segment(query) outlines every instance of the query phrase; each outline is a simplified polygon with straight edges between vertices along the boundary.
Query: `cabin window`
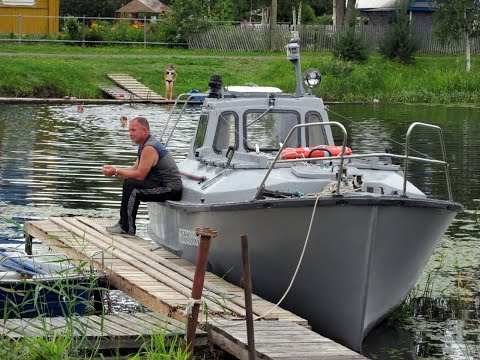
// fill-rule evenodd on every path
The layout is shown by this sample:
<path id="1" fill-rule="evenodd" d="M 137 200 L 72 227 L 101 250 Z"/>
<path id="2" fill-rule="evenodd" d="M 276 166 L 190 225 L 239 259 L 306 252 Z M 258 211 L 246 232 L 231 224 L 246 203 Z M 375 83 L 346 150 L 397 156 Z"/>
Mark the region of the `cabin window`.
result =
<path id="1" fill-rule="evenodd" d="M 216 131 L 213 147 L 216 152 L 220 153 L 225 150 L 232 146 L 236 149 L 237 147 L 237 138 L 236 134 L 238 133 L 237 129 L 237 117 L 236 113 L 230 112 L 225 112 L 220 114 Z"/>
<path id="2" fill-rule="evenodd" d="M 328 145 L 327 140 L 326 134 L 326 130 L 324 126 L 313 126 L 306 128 L 307 146 Z M 306 115 L 306 123 L 324 122 L 323 121 L 319 113 L 315 112 L 308 112 Z"/>
<path id="3" fill-rule="evenodd" d="M 245 144 L 246 150 L 255 151 L 255 144 L 263 151 L 272 151 L 279 150 L 281 146 L 285 141 L 291 129 L 296 125 L 300 123 L 300 117 L 297 112 L 285 111 L 273 111 L 266 113 L 263 111 L 250 111 L 245 114 L 244 131 L 246 135 Z M 300 131 L 297 130 L 291 137 L 286 146 L 295 148 L 300 146 Z"/>
<path id="4" fill-rule="evenodd" d="M 199 148 L 203 146 L 205 136 L 208 123 L 208 115 L 206 114 L 202 114 L 198 122 L 196 135 L 195 136 L 194 146 L 193 150 L 194 152 Z"/>

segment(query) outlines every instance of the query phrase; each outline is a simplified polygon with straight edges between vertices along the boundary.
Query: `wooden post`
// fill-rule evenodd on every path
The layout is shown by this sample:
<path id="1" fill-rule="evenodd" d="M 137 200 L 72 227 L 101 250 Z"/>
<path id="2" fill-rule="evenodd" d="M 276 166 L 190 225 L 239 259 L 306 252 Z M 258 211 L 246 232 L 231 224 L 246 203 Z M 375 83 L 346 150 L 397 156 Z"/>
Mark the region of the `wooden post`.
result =
<path id="1" fill-rule="evenodd" d="M 18 44 L 20 45 L 22 41 L 22 14 L 19 14 L 18 17 Z"/>
<path id="2" fill-rule="evenodd" d="M 85 19 L 85 15 L 83 15 L 82 18 L 82 45 L 84 48 L 85 44 L 85 32 L 86 32 L 85 28 L 86 24 Z"/>
<path id="3" fill-rule="evenodd" d="M 269 39 L 269 46 L 268 50 L 270 51 L 274 51 L 275 49 L 275 42 L 277 23 L 277 0 L 272 0 L 271 7 L 270 18 Z"/>
<path id="4" fill-rule="evenodd" d="M 144 35 L 143 33 L 144 41 L 144 48 L 146 48 L 147 40 L 147 26 L 146 17 L 144 17 L 143 25 Z"/>
<path id="5" fill-rule="evenodd" d="M 102 314 L 104 313 L 104 309 L 103 298 L 102 290 L 98 289 L 94 289 L 96 290 L 93 290 L 93 303 L 94 309 L 96 313 Z"/>
<path id="6" fill-rule="evenodd" d="M 208 255 L 211 238 L 217 236 L 217 230 L 210 228 L 197 228 L 195 231 L 197 236 L 200 236 L 200 242 L 197 257 L 195 272 L 193 281 L 192 294 L 191 299 L 195 301 L 190 312 L 188 314 L 186 349 L 191 354 L 189 358 L 193 359 L 193 355 L 194 342 L 196 333 L 196 329 L 200 306 L 198 302 L 201 299 L 208 260 Z"/>
<path id="7" fill-rule="evenodd" d="M 243 264 L 243 279 L 245 299 L 246 318 L 247 336 L 247 340 L 248 356 L 249 360 L 255 360 L 255 347 L 254 328 L 253 317 L 252 294 L 252 290 L 250 268 L 248 248 L 248 240 L 247 235 L 241 235 L 242 256 Z"/>
<path id="8" fill-rule="evenodd" d="M 33 237 L 29 234 L 26 232 L 24 232 L 25 246 L 25 251 L 27 254 L 28 255 L 32 255 L 32 251 Z"/>

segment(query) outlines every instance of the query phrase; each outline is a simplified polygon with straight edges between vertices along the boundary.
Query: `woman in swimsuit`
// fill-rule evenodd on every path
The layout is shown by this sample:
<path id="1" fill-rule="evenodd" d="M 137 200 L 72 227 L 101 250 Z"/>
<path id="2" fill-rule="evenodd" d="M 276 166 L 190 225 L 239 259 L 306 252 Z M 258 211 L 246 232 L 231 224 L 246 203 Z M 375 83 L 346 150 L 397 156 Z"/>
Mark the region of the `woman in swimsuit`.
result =
<path id="1" fill-rule="evenodd" d="M 165 99 L 171 101 L 173 96 L 173 83 L 178 75 L 174 69 L 172 64 L 168 64 L 167 68 L 164 73 L 165 85 L 166 90 L 165 91 Z"/>

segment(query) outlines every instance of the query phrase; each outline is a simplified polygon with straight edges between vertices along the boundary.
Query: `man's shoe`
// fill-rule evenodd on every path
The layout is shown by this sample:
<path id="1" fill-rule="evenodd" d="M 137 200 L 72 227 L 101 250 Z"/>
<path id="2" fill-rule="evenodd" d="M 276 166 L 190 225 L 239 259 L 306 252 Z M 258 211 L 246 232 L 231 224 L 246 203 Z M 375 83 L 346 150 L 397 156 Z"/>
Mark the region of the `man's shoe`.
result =
<path id="1" fill-rule="evenodd" d="M 121 227 L 118 223 L 118 226 L 107 227 L 107 230 L 110 234 L 115 235 L 119 235 L 125 237 L 135 237 L 135 234 L 130 234 L 121 228 Z"/>
<path id="2" fill-rule="evenodd" d="M 121 227 L 120 223 L 117 223 L 111 226 L 107 226 L 106 228 L 107 232 L 109 232 L 116 231 L 118 228 L 121 229 Z"/>

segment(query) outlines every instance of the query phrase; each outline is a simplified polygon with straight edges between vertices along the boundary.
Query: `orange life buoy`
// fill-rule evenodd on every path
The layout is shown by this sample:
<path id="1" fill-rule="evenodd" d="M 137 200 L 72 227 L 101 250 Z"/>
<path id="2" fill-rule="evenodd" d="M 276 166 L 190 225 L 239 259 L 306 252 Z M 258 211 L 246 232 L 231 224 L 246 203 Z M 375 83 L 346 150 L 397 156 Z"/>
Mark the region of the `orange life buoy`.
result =
<path id="1" fill-rule="evenodd" d="M 309 158 L 315 158 L 327 156 L 337 156 L 341 155 L 342 151 L 342 146 L 336 146 L 320 145 L 314 147 L 292 148 L 287 148 L 283 150 L 280 156 L 280 159 L 286 159 Z M 351 148 L 347 147 L 345 149 L 345 155 L 350 155 L 352 152 Z"/>

